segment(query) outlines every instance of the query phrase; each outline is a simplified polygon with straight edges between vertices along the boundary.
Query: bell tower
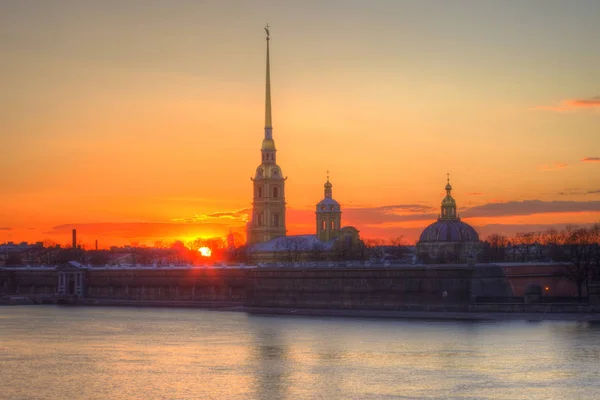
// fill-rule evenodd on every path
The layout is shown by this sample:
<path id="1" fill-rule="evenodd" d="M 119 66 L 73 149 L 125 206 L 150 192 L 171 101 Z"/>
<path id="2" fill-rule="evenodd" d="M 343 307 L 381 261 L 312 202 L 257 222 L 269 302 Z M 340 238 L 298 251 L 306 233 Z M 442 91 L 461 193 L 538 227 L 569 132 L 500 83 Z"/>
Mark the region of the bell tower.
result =
<path id="1" fill-rule="evenodd" d="M 270 35 L 268 23 L 265 28 L 266 36 L 266 82 L 265 105 L 265 119 L 264 136 L 261 148 L 261 163 L 256 170 L 255 175 L 252 179 L 253 185 L 253 195 L 252 212 L 247 227 L 247 244 L 250 245 L 267 241 L 286 234 L 285 215 L 285 182 L 288 177 L 284 178 L 281 169 L 276 162 L 276 149 L 272 133 L 270 74 L 270 55 L 269 51 Z"/>
<path id="2" fill-rule="evenodd" d="M 327 175 L 327 180 L 324 186 L 324 198 L 316 205 L 316 229 L 317 237 L 322 241 L 328 241 L 338 236 L 341 225 L 341 209 L 340 205 L 332 196 L 332 185 L 329 181 L 329 175 Z"/>

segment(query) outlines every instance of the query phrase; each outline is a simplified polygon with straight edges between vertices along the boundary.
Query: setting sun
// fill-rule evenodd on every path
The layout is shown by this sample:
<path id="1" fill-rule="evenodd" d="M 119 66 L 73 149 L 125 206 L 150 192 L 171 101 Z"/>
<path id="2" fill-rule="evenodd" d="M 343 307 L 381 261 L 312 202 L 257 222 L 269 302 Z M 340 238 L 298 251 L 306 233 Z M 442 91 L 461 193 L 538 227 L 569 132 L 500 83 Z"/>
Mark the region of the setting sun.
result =
<path id="1" fill-rule="evenodd" d="M 204 258 L 205 257 L 210 257 L 212 253 L 211 249 L 207 247 L 202 247 L 198 249 L 198 250 Z"/>

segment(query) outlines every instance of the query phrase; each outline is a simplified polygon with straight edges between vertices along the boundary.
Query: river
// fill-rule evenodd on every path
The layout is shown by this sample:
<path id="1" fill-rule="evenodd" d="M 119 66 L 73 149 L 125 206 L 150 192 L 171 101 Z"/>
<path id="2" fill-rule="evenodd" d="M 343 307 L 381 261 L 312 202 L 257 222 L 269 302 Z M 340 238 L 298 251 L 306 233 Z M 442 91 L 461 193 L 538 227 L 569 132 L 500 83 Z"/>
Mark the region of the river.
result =
<path id="1" fill-rule="evenodd" d="M 259 316 L 242 313 L 193 309 L 47 306 L 0 306 L 0 399 L 145 399 L 512 399 L 600 399 L 600 325 L 586 323 L 549 321 L 541 322 L 512 321 L 480 322 L 375 319 L 363 318 Z"/>

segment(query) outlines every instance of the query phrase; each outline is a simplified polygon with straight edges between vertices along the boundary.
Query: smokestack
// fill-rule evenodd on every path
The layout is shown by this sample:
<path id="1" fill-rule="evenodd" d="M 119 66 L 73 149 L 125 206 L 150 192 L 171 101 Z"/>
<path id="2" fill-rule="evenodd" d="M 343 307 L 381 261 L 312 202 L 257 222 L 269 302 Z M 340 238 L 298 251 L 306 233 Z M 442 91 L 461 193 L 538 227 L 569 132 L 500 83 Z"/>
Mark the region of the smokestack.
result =
<path id="1" fill-rule="evenodd" d="M 98 248 L 98 241 L 96 238 L 95 243 L 95 249 L 97 252 Z"/>
<path id="2" fill-rule="evenodd" d="M 72 232 L 72 247 L 75 248 L 77 247 L 76 240 L 76 229 L 73 229 Z"/>

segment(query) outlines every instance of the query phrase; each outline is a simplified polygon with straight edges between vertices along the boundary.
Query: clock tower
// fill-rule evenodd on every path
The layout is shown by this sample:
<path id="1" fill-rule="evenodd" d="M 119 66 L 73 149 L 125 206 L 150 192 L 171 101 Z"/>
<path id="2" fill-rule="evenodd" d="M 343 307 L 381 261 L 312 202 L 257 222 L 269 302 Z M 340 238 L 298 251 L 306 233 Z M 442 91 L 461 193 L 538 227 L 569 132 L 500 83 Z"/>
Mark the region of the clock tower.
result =
<path id="1" fill-rule="evenodd" d="M 265 119 L 264 136 L 261 148 L 261 163 L 258 167 L 252 180 L 253 184 L 253 196 L 252 211 L 247 227 L 247 244 L 251 245 L 268 241 L 277 237 L 286 235 L 285 214 L 285 180 L 281 169 L 276 162 L 276 149 L 272 134 L 270 76 L 270 62 L 269 47 L 270 37 L 269 26 L 265 26 L 266 36 L 266 84 L 265 107 Z"/>

